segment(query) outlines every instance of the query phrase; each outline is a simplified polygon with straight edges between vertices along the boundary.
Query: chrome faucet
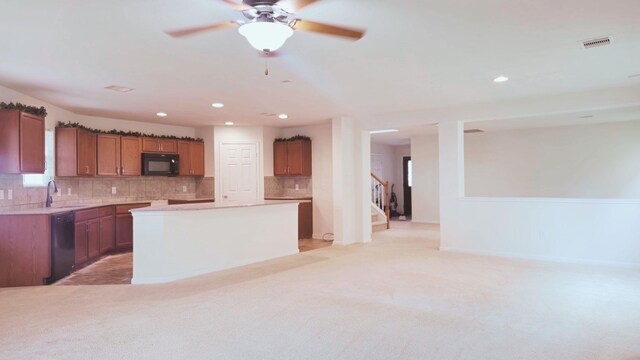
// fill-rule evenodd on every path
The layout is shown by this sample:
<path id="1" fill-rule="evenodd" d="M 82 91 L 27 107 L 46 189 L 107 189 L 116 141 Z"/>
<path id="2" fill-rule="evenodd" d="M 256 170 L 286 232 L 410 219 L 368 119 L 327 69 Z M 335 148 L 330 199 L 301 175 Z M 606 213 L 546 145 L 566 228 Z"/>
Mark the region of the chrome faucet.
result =
<path id="1" fill-rule="evenodd" d="M 54 185 L 54 193 L 58 193 L 58 190 L 56 182 L 52 179 L 48 182 L 47 187 L 47 192 L 46 207 L 51 207 L 53 200 L 52 196 L 50 194 L 50 186 L 52 182 Z"/>

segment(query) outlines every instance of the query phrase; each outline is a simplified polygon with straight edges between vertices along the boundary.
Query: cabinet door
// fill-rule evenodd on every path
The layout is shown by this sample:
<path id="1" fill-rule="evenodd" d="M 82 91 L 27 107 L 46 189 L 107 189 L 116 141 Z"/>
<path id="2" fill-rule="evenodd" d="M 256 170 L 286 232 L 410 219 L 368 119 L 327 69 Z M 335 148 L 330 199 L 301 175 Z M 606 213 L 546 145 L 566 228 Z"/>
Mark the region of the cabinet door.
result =
<path id="1" fill-rule="evenodd" d="M 177 144 L 177 140 L 174 140 L 160 139 L 160 151 L 163 153 L 177 153 L 178 151 Z"/>
<path id="2" fill-rule="evenodd" d="M 78 153 L 77 157 L 78 161 L 78 176 L 95 176 L 96 172 L 96 135 L 90 132 L 82 130 L 78 130 L 78 144 L 77 149 Z"/>
<path id="3" fill-rule="evenodd" d="M 192 142 L 190 149 L 191 150 L 190 157 L 191 171 L 191 175 L 196 176 L 205 176 L 205 147 L 203 142 Z"/>
<path id="4" fill-rule="evenodd" d="M 311 202 L 306 202 L 304 203 L 299 203 L 298 216 L 298 239 L 311 239 L 313 235 L 313 206 Z"/>
<path id="5" fill-rule="evenodd" d="M 101 255 L 108 251 L 115 247 L 114 240 L 115 220 L 113 215 L 108 216 L 100 218 L 100 222 L 99 251 Z"/>
<path id="6" fill-rule="evenodd" d="M 287 144 L 287 155 L 288 175 L 303 175 L 302 150 L 302 141 L 288 141 Z"/>
<path id="7" fill-rule="evenodd" d="M 274 143 L 274 176 L 283 176 L 287 175 L 287 146 L 288 142 L 280 141 Z"/>
<path id="8" fill-rule="evenodd" d="M 120 214 L 116 215 L 116 247 L 119 248 L 124 247 L 128 247 L 133 245 L 133 218 L 131 214 Z"/>
<path id="9" fill-rule="evenodd" d="M 101 135 L 97 135 L 97 174 L 100 176 L 118 176 L 120 172 L 120 151 L 121 145 L 120 136 L 114 135 Z"/>
<path id="10" fill-rule="evenodd" d="M 81 265 L 86 262 L 88 258 L 87 254 L 88 230 L 88 222 L 80 222 L 75 224 L 75 265 L 77 266 Z"/>
<path id="11" fill-rule="evenodd" d="M 99 243 L 100 239 L 100 223 L 99 219 L 94 219 L 87 222 L 88 227 L 87 248 L 87 254 L 89 259 L 97 257 L 100 253 L 100 247 Z"/>
<path id="12" fill-rule="evenodd" d="M 142 143 L 142 151 L 145 152 L 160 152 L 160 144 L 159 139 L 149 138 L 143 138 Z"/>
<path id="13" fill-rule="evenodd" d="M 179 176 L 186 176 L 191 175 L 191 143 L 186 141 L 178 141 L 177 145 L 180 164 L 179 171 Z"/>
<path id="14" fill-rule="evenodd" d="M 38 173 L 43 174 L 45 170 L 45 141 L 44 137 L 45 131 L 45 127 L 44 118 L 39 117 L 24 113 L 21 113 L 20 118 L 20 173 Z"/>
<path id="15" fill-rule="evenodd" d="M 121 175 L 128 176 L 141 176 L 141 163 L 142 141 L 140 137 L 121 137 Z"/>

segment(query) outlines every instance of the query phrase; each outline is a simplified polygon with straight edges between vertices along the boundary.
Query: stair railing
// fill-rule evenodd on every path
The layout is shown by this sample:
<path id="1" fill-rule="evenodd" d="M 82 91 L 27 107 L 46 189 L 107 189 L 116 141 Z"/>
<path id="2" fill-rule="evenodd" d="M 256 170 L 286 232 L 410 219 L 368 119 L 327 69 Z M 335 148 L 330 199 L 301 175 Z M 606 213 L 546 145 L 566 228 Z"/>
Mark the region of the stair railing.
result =
<path id="1" fill-rule="evenodd" d="M 371 173 L 371 199 L 372 203 L 386 215 L 386 221 L 387 229 L 389 229 L 390 221 L 390 217 L 389 198 L 390 194 L 388 181 L 384 181 L 375 175 L 376 174 Z"/>

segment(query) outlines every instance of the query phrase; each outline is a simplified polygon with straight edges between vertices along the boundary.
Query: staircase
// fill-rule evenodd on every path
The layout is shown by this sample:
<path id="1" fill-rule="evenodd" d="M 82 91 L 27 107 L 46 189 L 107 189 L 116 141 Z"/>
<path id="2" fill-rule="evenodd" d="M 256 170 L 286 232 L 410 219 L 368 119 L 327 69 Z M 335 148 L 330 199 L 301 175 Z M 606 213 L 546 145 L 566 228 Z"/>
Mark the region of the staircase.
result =
<path id="1" fill-rule="evenodd" d="M 388 181 L 384 181 L 372 173 L 371 174 L 371 210 L 372 228 L 373 232 L 389 229 L 389 196 L 390 194 Z"/>

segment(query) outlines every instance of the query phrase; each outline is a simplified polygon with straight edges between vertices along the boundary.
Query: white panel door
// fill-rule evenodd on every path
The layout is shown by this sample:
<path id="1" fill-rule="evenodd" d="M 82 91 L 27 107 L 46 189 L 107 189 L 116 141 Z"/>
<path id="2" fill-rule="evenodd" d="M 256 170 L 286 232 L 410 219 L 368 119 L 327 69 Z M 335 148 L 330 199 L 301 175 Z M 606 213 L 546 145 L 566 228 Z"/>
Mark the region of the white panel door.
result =
<path id="1" fill-rule="evenodd" d="M 221 202 L 226 203 L 253 203 L 259 201 L 258 190 L 258 171 L 257 144 L 253 143 L 247 144 L 222 143 L 221 146 L 221 175 L 222 179 L 221 186 L 221 193 L 222 197 Z"/>

